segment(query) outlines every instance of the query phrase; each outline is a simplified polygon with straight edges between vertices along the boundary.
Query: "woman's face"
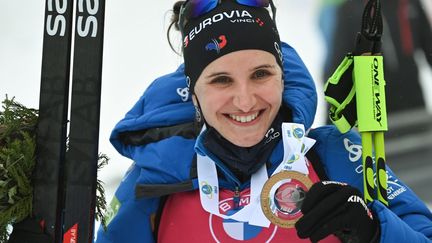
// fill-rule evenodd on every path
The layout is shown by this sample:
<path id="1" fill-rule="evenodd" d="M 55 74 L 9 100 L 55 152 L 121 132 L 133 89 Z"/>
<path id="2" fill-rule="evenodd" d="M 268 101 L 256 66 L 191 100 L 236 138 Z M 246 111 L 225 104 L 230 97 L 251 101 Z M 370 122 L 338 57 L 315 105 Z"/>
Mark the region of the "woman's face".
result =
<path id="1" fill-rule="evenodd" d="M 204 118 L 209 125 L 213 127 L 225 138 L 235 145 L 243 147 L 249 147 L 254 145 L 262 140 L 278 112 L 282 102 L 283 83 L 282 78 L 282 71 L 275 58 L 272 54 L 261 50 L 243 50 L 230 53 L 219 58 L 211 63 L 205 68 L 196 82 L 194 102 L 198 99 Z"/>

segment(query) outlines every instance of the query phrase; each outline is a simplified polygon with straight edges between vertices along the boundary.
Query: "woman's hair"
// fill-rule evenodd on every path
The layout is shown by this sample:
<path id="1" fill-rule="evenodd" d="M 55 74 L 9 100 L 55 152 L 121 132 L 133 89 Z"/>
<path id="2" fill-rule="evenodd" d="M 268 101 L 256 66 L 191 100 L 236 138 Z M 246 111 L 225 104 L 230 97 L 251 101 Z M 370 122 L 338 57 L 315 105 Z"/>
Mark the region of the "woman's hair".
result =
<path id="1" fill-rule="evenodd" d="M 176 1 L 178 2 L 174 3 L 172 11 L 173 12 L 170 21 L 170 23 L 167 30 L 167 38 L 170 48 L 176 53 L 180 55 L 181 55 L 174 47 L 171 41 L 170 34 L 171 31 L 174 26 L 174 28 L 175 30 L 180 31 L 180 29 L 178 25 L 180 10 L 180 9 L 182 5 L 185 1 Z"/>

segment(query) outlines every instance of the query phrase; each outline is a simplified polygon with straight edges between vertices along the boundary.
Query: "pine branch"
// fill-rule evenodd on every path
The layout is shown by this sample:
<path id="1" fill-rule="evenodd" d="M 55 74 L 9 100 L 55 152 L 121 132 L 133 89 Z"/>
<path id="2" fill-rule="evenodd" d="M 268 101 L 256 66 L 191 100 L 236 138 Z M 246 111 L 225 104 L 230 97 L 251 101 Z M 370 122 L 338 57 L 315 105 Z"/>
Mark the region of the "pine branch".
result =
<path id="1" fill-rule="evenodd" d="M 96 192 L 97 190 L 96 197 L 96 207 L 95 218 L 100 221 L 105 231 L 107 228 L 106 222 L 106 218 L 105 216 L 107 213 L 107 205 L 105 195 L 105 191 L 103 185 L 104 183 L 99 179 L 97 179 Z M 97 168 L 99 172 L 104 166 L 108 164 L 109 160 L 108 156 L 104 154 L 99 154 L 98 160 L 98 164 Z"/>
<path id="2" fill-rule="evenodd" d="M 2 111 L 0 111 L 0 242 L 6 242 L 8 235 L 7 226 L 21 221 L 27 217 L 31 216 L 33 195 L 33 187 L 31 178 L 36 162 L 36 129 L 38 114 L 38 110 L 27 108 L 14 100 L 14 98 L 10 99 L 6 96 L 5 100 L 2 103 Z M 97 179 L 96 211 L 95 213 L 96 219 L 102 222 L 103 227 L 107 226 L 103 216 L 106 212 L 106 207 L 105 192 L 103 186 L 103 182 Z M 109 162 L 109 158 L 104 154 L 100 154 L 98 160 L 98 171 Z"/>
<path id="3" fill-rule="evenodd" d="M 10 99 L 6 98 L 3 102 L 2 109 L 0 113 L 0 240 L 2 241 L 8 238 L 8 234 L 7 229 L 8 225 L 18 222 L 29 216 L 32 209 L 32 196 L 31 175 L 35 165 L 35 150 L 36 146 L 35 139 L 35 135 L 37 119 L 37 111 L 34 109 L 29 109 L 15 101 L 14 98 Z"/>

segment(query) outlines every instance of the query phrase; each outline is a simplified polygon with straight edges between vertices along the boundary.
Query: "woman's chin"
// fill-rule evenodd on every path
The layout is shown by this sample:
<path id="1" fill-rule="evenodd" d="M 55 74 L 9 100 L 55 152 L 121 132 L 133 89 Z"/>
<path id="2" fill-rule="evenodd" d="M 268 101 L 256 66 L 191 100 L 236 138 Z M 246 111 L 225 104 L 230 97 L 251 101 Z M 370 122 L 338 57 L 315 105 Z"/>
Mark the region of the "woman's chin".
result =
<path id="1" fill-rule="evenodd" d="M 263 136 L 250 136 L 242 138 L 238 136 L 231 139 L 228 138 L 229 141 L 235 145 L 241 147 L 251 147 L 257 144 L 262 140 Z"/>

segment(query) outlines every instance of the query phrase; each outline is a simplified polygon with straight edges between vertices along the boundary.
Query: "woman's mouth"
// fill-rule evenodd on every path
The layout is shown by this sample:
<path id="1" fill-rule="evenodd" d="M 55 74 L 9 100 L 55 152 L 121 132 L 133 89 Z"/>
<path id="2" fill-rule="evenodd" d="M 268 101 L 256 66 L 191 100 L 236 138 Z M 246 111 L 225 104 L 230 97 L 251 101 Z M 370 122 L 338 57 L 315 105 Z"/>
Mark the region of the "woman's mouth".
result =
<path id="1" fill-rule="evenodd" d="M 260 115 L 261 111 L 258 111 L 252 114 L 244 115 L 240 115 L 228 114 L 228 117 L 237 122 L 242 123 L 248 123 L 253 121 Z"/>

